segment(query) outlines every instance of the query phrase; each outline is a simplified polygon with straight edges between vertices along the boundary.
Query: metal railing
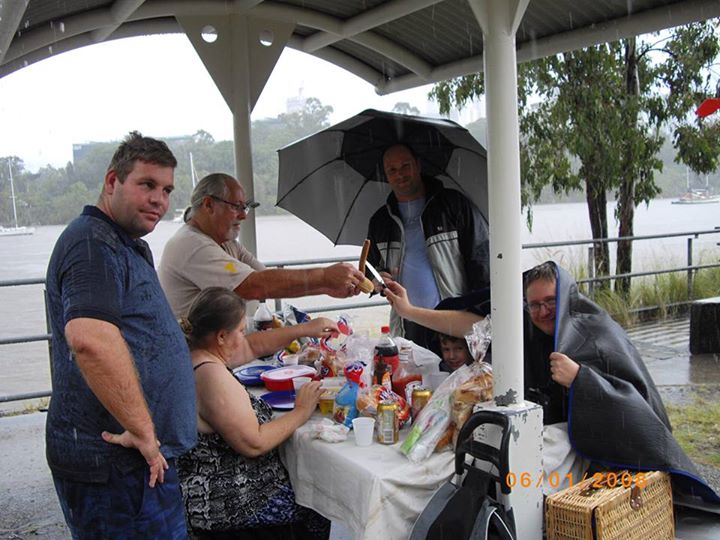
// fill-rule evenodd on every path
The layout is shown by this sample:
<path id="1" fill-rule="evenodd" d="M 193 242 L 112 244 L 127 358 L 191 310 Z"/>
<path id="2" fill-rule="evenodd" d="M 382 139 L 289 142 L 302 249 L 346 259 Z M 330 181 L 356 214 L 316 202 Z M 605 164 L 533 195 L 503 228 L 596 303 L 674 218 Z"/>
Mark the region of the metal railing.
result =
<path id="1" fill-rule="evenodd" d="M 715 229 L 665 234 L 597 239 L 523 244 L 521 248 L 525 250 L 589 245 L 587 256 L 587 265 L 589 277 L 577 280 L 577 284 L 588 284 L 590 297 L 594 294 L 595 284 L 623 279 L 682 272 L 687 272 L 688 301 L 669 304 L 668 307 L 692 303 L 694 274 L 699 270 L 720 267 L 720 263 L 693 265 L 693 240 L 703 235 L 720 234 L 720 226 Z M 687 237 L 687 262 L 686 266 L 604 276 L 595 276 L 594 255 L 593 249 L 599 244 L 626 241 L 637 241 L 665 239 L 675 237 Z M 386 305 L 385 299 L 367 302 L 355 302 L 302 308 L 306 312 L 311 313 L 353 310 Z M 265 264 L 269 267 L 280 268 L 323 265 L 352 260 L 351 257 L 332 257 L 332 258 L 272 261 Z M 0 345 L 6 345 L 47 341 L 49 350 L 51 338 L 46 298 L 45 306 L 47 333 L 7 338 L 0 338 Z M 30 399 L 49 397 L 52 393 L 48 391 L 0 396 L 0 403 Z M 45 278 L 30 278 L 0 281 L 0 288 L 31 285 L 45 285 Z M 281 311 L 283 299 L 275 299 L 275 310 Z M 633 311 L 656 309 L 658 306 L 647 306 Z"/>

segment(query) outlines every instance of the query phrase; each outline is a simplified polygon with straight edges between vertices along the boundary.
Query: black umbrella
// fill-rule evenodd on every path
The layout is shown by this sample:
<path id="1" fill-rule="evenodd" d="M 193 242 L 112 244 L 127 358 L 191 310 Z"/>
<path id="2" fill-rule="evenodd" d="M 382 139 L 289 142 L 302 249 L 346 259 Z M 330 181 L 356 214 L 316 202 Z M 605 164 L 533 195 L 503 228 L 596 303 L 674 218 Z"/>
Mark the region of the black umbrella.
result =
<path id="1" fill-rule="evenodd" d="M 384 204 L 391 191 L 382 169 L 382 154 L 387 147 L 399 143 L 406 144 L 414 150 L 420 160 L 423 175 L 436 177 L 447 187 L 460 191 L 476 204 L 487 220 L 487 174 L 486 151 L 466 129 L 451 120 L 412 116 L 369 109 L 340 123 L 291 144 L 279 150 L 279 176 L 277 205 L 289 211 L 325 235 L 336 244 L 361 245 L 366 236 L 369 220 L 373 213 Z"/>

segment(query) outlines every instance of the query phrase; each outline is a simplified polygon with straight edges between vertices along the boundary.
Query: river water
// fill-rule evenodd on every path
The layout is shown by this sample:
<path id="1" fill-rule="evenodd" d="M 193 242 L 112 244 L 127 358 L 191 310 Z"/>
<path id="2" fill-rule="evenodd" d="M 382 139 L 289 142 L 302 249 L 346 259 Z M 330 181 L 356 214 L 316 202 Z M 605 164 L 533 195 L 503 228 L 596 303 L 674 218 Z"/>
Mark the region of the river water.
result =
<path id="1" fill-rule="evenodd" d="M 265 262 L 314 259 L 333 257 L 357 257 L 360 248 L 352 246 L 335 246 L 321 234 L 292 216 L 258 217 L 257 226 L 259 258 Z M 661 199 L 636 209 L 635 235 L 663 234 L 713 229 L 720 225 L 720 204 L 690 205 L 672 205 L 670 200 Z M 49 390 L 49 370 L 46 341 L 30 344 L 0 345 L 0 395 Z M 33 236 L 0 237 L 0 281 L 24 278 L 44 277 L 49 256 L 63 226 L 37 227 Z M 23 335 L 37 335 L 46 333 L 42 285 L 0 288 L 0 337 L 7 338 Z M 587 239 L 591 236 L 585 203 L 538 205 L 534 209 L 533 231 L 523 227 L 522 243 L 534 243 Z M 634 270 L 652 267 L 667 267 L 671 264 L 683 265 L 686 258 L 686 237 L 636 242 Z M 569 268 L 577 267 L 586 260 L 586 247 L 569 248 L 546 248 L 522 251 L 524 268 L 551 258 Z M 695 240 L 695 261 L 717 261 L 720 250 L 717 246 L 719 235 L 707 235 Z M 179 228 L 178 224 L 163 221 L 147 239 L 158 262 L 165 242 Z M 340 302 L 324 296 L 291 301 L 299 308 Z M 617 235 L 617 227 L 613 221 L 613 204 L 608 209 L 612 237 Z M 376 308 L 374 317 L 382 317 L 388 310 Z M 373 321 L 377 327 L 383 320 Z"/>

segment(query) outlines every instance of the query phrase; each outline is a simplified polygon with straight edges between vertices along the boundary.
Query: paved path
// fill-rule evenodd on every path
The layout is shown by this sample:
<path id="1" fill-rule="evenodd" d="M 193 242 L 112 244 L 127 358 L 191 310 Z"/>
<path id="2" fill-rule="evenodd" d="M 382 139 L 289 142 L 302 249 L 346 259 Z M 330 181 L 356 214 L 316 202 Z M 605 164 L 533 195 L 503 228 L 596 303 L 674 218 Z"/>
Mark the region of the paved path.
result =
<path id="1" fill-rule="evenodd" d="M 64 540 L 69 537 L 57 502 L 44 455 L 44 412 L 12 417 L 0 417 L 0 511 L 0 539 Z M 691 357 L 688 352 L 688 322 L 681 320 L 642 326 L 629 330 L 629 334 L 638 347 L 665 399 L 683 402 L 690 390 L 699 386 L 720 386 L 720 358 L 716 355 L 700 355 Z M 720 536 L 720 517 L 683 509 L 676 516 L 677 527 L 676 536 L 682 540 L 718 540 Z M 331 540 L 347 540 L 351 537 L 347 530 L 334 525 Z M 716 488 L 720 486 L 720 476 Z"/>

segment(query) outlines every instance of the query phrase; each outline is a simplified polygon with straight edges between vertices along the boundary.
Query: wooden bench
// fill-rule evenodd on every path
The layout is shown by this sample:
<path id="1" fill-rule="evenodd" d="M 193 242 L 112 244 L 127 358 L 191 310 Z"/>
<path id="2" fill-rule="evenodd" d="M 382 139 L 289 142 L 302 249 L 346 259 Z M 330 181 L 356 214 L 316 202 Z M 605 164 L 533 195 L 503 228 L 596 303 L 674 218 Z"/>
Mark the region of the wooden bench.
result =
<path id="1" fill-rule="evenodd" d="M 690 333 L 689 346 L 691 354 L 720 353 L 720 297 L 714 297 L 701 300 L 694 301 L 691 306 L 690 319 Z"/>

